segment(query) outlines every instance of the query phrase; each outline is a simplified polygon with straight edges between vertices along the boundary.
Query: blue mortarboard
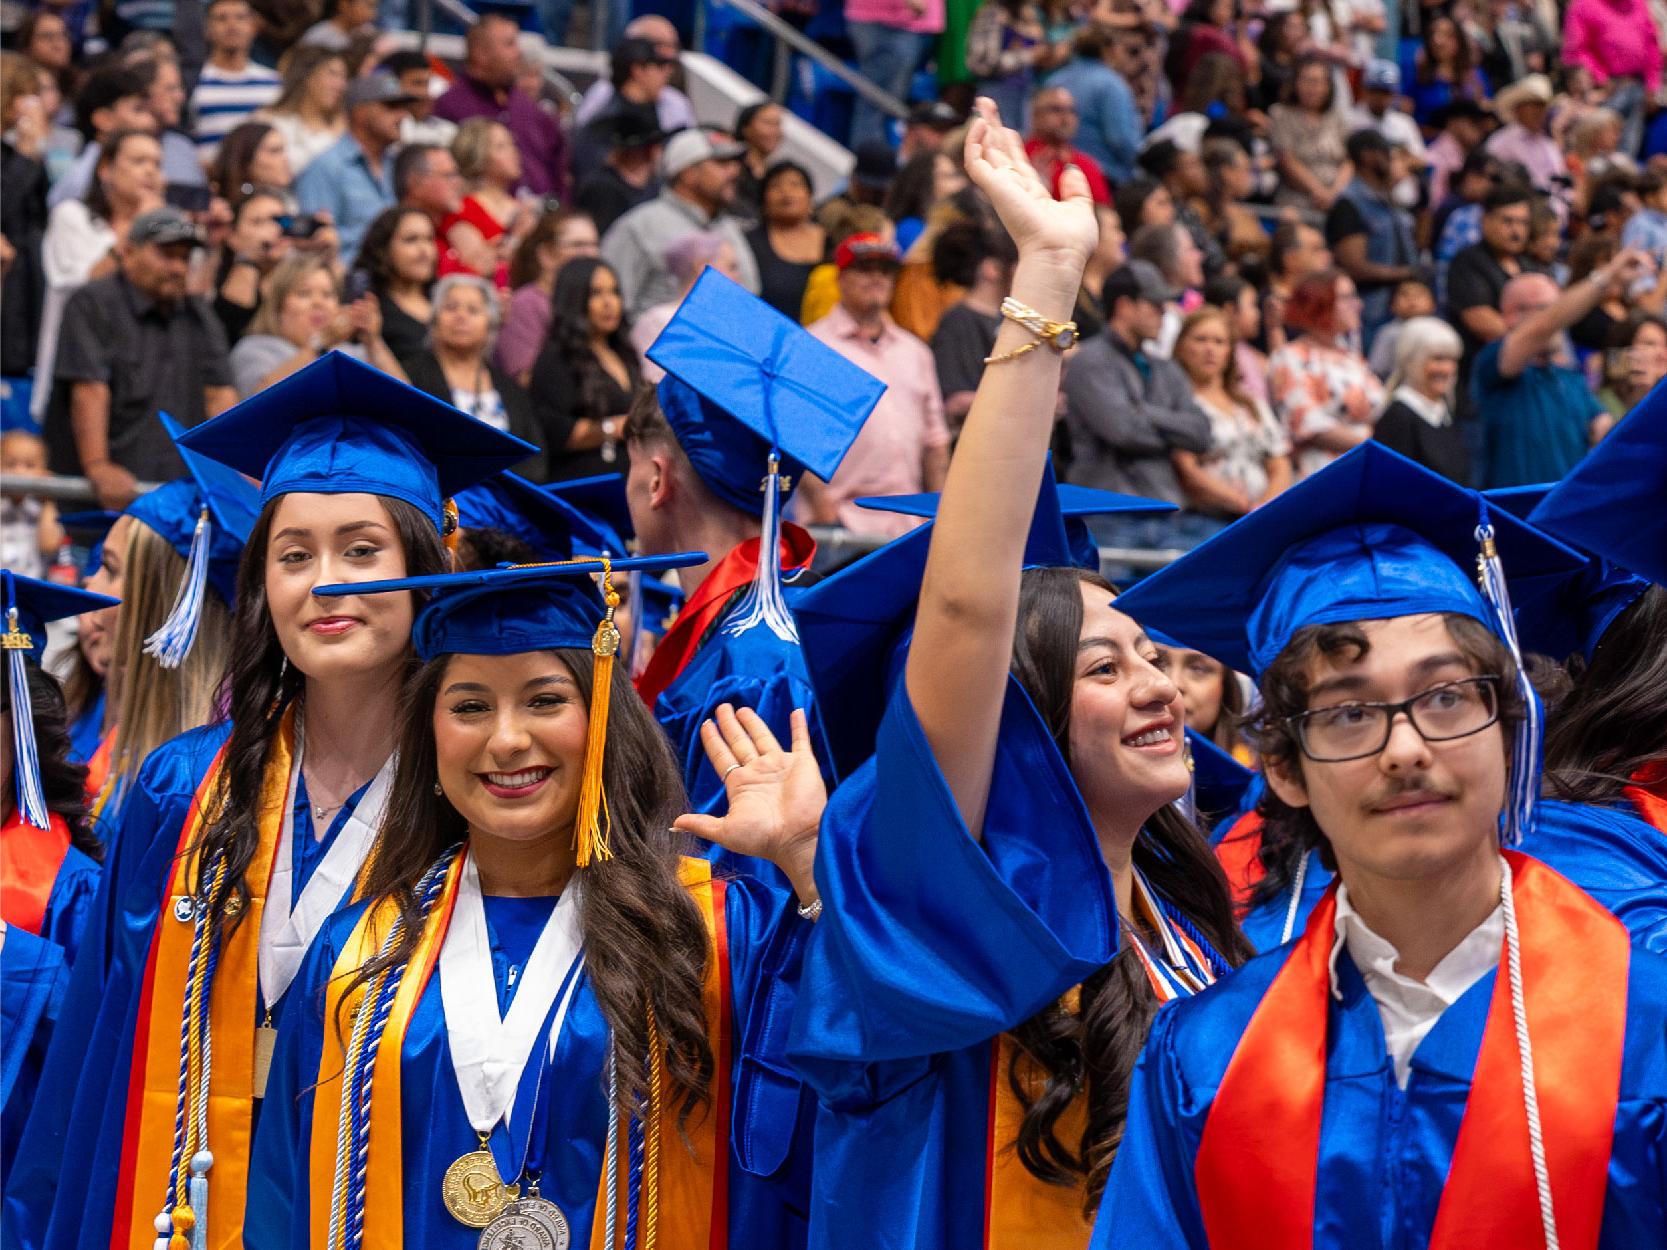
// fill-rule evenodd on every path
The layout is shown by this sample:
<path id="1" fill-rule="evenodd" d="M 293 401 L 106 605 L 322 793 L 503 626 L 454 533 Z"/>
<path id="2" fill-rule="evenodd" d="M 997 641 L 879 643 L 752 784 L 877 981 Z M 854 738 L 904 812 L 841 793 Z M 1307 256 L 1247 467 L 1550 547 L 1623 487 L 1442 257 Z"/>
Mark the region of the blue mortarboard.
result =
<path id="1" fill-rule="evenodd" d="M 1659 385 L 1547 494 L 1530 516 L 1533 523 L 1550 534 L 1661 585 L 1667 585 L 1667 392 Z"/>
<path id="2" fill-rule="evenodd" d="M 612 858 L 608 843 L 608 809 L 602 786 L 612 667 L 621 640 L 612 618 L 620 600 L 612 575 L 638 570 L 658 571 L 704 563 L 705 553 L 691 552 L 657 556 L 573 561 L 329 586 L 313 592 L 321 596 L 427 590 L 431 596 L 418 612 L 412 630 L 413 647 L 423 661 L 454 654 L 498 656 L 555 649 L 590 649 L 595 657 L 583 774 L 579 791 L 575 833 L 578 867 L 587 867 L 593 858 Z M 602 574 L 602 591 L 591 579 Z"/>
<path id="3" fill-rule="evenodd" d="M 37 828 L 47 829 L 50 821 L 40 777 L 26 659 L 39 663 L 46 647 L 48 622 L 114 606 L 120 601 L 104 595 L 0 570 L 0 606 L 4 613 L 4 633 L 0 637 L 0 647 L 6 655 L 13 738 L 15 801 L 23 819 Z"/>
<path id="4" fill-rule="evenodd" d="M 1518 650 L 1502 566 L 1511 570 L 1511 589 L 1530 605 L 1553 590 L 1583 563 L 1579 555 L 1469 491 L 1374 442 L 1366 442 L 1237 521 L 1170 565 L 1142 580 L 1118 599 L 1118 607 L 1139 621 L 1244 672 L 1259 676 L 1300 630 L 1310 625 L 1454 612 L 1479 620 Z M 1505 834 L 1514 842 L 1528 823 L 1538 782 L 1539 708 L 1525 675 L 1519 674 L 1520 693 L 1531 706 L 1529 726 L 1515 736 L 1512 793 Z"/>
<path id="5" fill-rule="evenodd" d="M 1589 556 L 1582 569 L 1572 574 L 1560 589 L 1526 605 L 1518 603 L 1515 613 L 1518 635 L 1524 649 L 1562 660 L 1578 649 L 1589 661 L 1610 624 L 1648 588 L 1649 582 L 1597 556 Z M 1552 484 L 1490 489 L 1483 492 L 1489 500 L 1524 521 L 1552 489 Z"/>
<path id="6" fill-rule="evenodd" d="M 59 514 L 59 523 L 77 542 L 87 547 L 87 556 L 83 566 L 82 578 L 90 577 L 101 568 L 104 542 L 109 530 L 122 513 L 103 510 L 89 510 Z"/>
<path id="7" fill-rule="evenodd" d="M 515 537 L 533 549 L 541 560 L 565 560 L 581 554 L 591 555 L 614 550 L 604 528 L 596 525 L 575 506 L 513 473 L 504 471 L 457 493 L 454 497 L 460 528 L 493 528 Z"/>
<path id="8" fill-rule="evenodd" d="M 539 449 L 341 352 L 333 351 L 312 364 L 182 435 L 179 445 L 261 481 L 260 505 L 291 492 L 331 494 L 369 493 L 403 500 L 419 509 L 444 530 L 444 501 L 466 487 L 533 455 Z"/>
<path id="9" fill-rule="evenodd" d="M 1188 727 L 1185 732 L 1190 754 L 1193 778 L 1189 798 L 1192 809 L 1188 816 L 1196 820 L 1201 818 L 1205 829 L 1241 809 L 1245 795 L 1256 775 L 1255 771 L 1244 765 L 1206 736 Z M 1228 673 L 1227 680 L 1235 679 Z"/>
<path id="10" fill-rule="evenodd" d="M 793 604 L 809 673 L 820 696 L 819 709 L 838 777 L 847 776 L 873 752 L 875 737 L 895 680 L 903 644 L 910 635 L 933 526 L 928 523 L 910 532 L 797 594 Z M 1165 502 L 1101 491 L 1056 488 L 1051 473 L 1044 474 L 1024 556 L 1025 567 L 1085 567 L 1098 571 L 1097 551 L 1084 566 L 1067 533 L 1063 508 L 1067 494 L 1073 501 L 1072 519 L 1094 514 L 1157 512 L 1174 510 Z M 935 515 L 936 496 L 905 496 L 900 511 L 926 516 Z"/>
<path id="11" fill-rule="evenodd" d="M 634 528 L 626 501 L 625 478 L 618 474 L 603 474 L 546 484 L 542 489 L 582 512 L 612 542 L 608 549 L 610 554 L 623 554 L 628 550 L 627 542 L 634 537 Z"/>

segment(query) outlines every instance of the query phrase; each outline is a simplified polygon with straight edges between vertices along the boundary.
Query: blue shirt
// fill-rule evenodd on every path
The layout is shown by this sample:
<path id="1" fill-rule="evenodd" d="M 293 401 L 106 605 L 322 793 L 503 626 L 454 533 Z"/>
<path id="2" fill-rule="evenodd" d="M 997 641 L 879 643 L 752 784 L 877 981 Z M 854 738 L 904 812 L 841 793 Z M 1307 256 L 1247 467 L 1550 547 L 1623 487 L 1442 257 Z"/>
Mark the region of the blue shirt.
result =
<path id="1" fill-rule="evenodd" d="M 1621 244 L 1623 248 L 1637 248 L 1645 250 L 1658 258 L 1667 255 L 1667 214 L 1658 210 L 1645 208 L 1629 219 L 1622 233 Z"/>
<path id="2" fill-rule="evenodd" d="M 392 161 L 385 152 L 380 168 L 373 167 L 363 148 L 350 132 L 308 163 L 295 182 L 295 192 L 304 212 L 330 211 L 340 240 L 339 252 L 344 265 L 351 266 L 370 221 L 396 201 L 392 181 Z"/>
<path id="3" fill-rule="evenodd" d="M 1471 390 L 1484 431 L 1484 483 L 1489 488 L 1526 485 L 1560 480 L 1589 450 L 1589 423 L 1603 409 L 1579 372 L 1559 365 L 1531 363 L 1516 378 L 1505 378 L 1499 369 L 1502 340 L 1490 344 L 1478 354 L 1472 371 Z"/>
<path id="4" fill-rule="evenodd" d="M 1096 161 L 1110 182 L 1117 184 L 1130 178 L 1134 171 L 1134 160 L 1144 128 L 1130 88 L 1121 76 L 1098 59 L 1078 56 L 1047 77 L 1045 86 L 1064 88 L 1070 92 L 1079 115 L 1079 128 L 1074 140 L 1075 145 Z"/>

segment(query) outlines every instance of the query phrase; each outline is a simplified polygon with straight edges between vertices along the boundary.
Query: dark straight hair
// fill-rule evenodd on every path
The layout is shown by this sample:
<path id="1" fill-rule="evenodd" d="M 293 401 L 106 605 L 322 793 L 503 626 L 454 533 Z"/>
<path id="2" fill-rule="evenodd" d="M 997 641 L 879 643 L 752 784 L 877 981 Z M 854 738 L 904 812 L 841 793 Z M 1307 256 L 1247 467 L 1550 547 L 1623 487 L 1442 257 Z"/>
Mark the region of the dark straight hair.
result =
<path id="1" fill-rule="evenodd" d="M 609 405 L 612 383 L 592 348 L 589 304 L 594 276 L 601 269 L 618 279 L 610 264 L 596 257 L 582 256 L 568 260 L 557 274 L 551 302 L 551 316 L 545 351 L 555 348 L 575 378 L 578 401 L 576 418 L 602 419 L 610 415 Z M 640 368 L 638 354 L 629 337 L 629 320 L 622 315 L 619 326 L 607 339 L 608 346 L 620 357 L 635 380 Z"/>

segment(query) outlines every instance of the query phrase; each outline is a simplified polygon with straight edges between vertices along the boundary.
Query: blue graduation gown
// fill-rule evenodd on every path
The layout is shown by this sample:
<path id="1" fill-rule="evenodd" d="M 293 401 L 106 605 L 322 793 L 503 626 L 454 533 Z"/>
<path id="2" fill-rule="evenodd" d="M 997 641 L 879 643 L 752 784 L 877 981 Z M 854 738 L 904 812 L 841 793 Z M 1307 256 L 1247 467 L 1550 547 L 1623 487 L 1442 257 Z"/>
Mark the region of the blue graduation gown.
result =
<path id="1" fill-rule="evenodd" d="M 46 1049 L 62 1002 L 67 975 L 64 953 L 55 943 L 16 927 L 8 927 L 0 953 L 0 1183 L 4 1180 L 21 1142 L 25 1118 L 38 1090 Z"/>
<path id="2" fill-rule="evenodd" d="M 26 1128 L 31 1148 L 7 1183 L 0 1241 L 4 1248 L 107 1247 L 113 1220 L 138 1009 L 152 936 L 190 804 L 231 729 L 224 723 L 188 731 L 157 749 L 144 762 L 129 789 L 114 850 L 85 931 L 36 1101 Z M 309 872 L 348 819 L 356 795 L 336 818 L 321 845 L 314 842 L 307 811 L 296 822 L 296 863 Z M 272 1007 L 280 1020 L 282 1002 Z"/>
<path id="3" fill-rule="evenodd" d="M 70 761 L 77 763 L 86 763 L 97 749 L 102 736 L 102 726 L 106 703 L 106 690 L 101 688 L 95 700 L 69 725 Z"/>
<path id="4" fill-rule="evenodd" d="M 1107 963 L 1117 950 L 1115 898 L 1096 835 L 1065 763 L 1023 689 L 1009 682 L 981 843 L 972 840 L 900 683 L 881 726 L 876 755 L 834 793 L 824 816 L 815 872 L 825 908 L 807 949 L 790 1040 L 789 1056 L 819 1095 L 810 1245 L 957 1250 L 981 1244 L 989 1115 L 991 1047 L 1003 1032 L 1029 1019 Z"/>
<path id="5" fill-rule="evenodd" d="M 802 1207 L 807 1155 L 809 1115 L 799 1116 L 800 1087 L 784 1075 L 780 1060 L 756 1049 L 757 1039 L 769 1037 L 770 1019 L 790 1001 L 792 976 L 807 925 L 797 917 L 790 895 L 753 881 L 736 878 L 724 891 L 733 1007 L 733 1090 L 728 1244 L 736 1250 L 791 1249 L 804 1243 L 802 1216 L 791 1213 L 790 1202 Z M 312 1201 L 328 1201 L 328 1195 L 308 1194 L 313 1097 L 323 1045 L 325 987 L 344 943 L 368 904 L 360 903 L 333 916 L 310 949 L 281 1025 L 268 1090 L 254 1145 L 244 1241 L 249 1250 L 306 1250 Z M 453 1219 L 441 1201 L 441 1180 L 448 1164 L 476 1147 L 452 1066 L 437 968 L 418 999 L 403 1041 L 401 1075 L 405 1244 L 432 1250 L 475 1250 L 480 1234 Z M 589 1246 L 607 1135 L 606 1064 L 609 1033 L 586 971 L 582 971 L 557 1047 L 540 1191 L 566 1214 L 575 1247 Z M 742 1142 L 753 1164 L 773 1163 L 766 1180 L 734 1165 Z M 681 1149 L 673 1132 L 662 1149 Z"/>
<path id="6" fill-rule="evenodd" d="M 94 910 L 102 874 L 100 864 L 72 845 L 67 851 L 48 896 L 42 923 L 41 937 L 61 948 L 65 965 L 73 965 L 90 916 Z"/>
<path id="7" fill-rule="evenodd" d="M 1315 1206 L 1314 1250 L 1414 1250 L 1427 1244 L 1451 1161 L 1496 979 L 1488 973 L 1448 1008 L 1414 1053 L 1408 1087 L 1399 1090 L 1386 1049 L 1379 1010 L 1345 949 L 1337 959 L 1342 1000 L 1328 999 L 1329 1039 Z M 1195 998 L 1174 1002 L 1160 1012 L 1135 1070 L 1126 1129 L 1095 1228 L 1093 1249 L 1207 1250 L 1194 1179 L 1194 1163 L 1206 1116 L 1239 1038 L 1291 948 L 1261 955 Z M 1667 960 L 1634 946 L 1630 963 L 1621 1081 L 1600 1243 L 1601 1250 L 1644 1250 L 1667 1243 L 1667 1049 L 1661 1042 L 1667 1023 Z"/>
<path id="8" fill-rule="evenodd" d="M 1601 903 L 1626 926 L 1636 943 L 1667 955 L 1667 837 L 1637 817 L 1633 809 L 1543 799 L 1538 803 L 1535 824 L 1518 849 L 1548 865 Z M 1245 917 L 1242 928 L 1258 950 L 1267 951 L 1279 945 L 1289 902 L 1289 891 L 1254 909 Z M 1332 878 L 1312 851 L 1292 935 L 1300 935 L 1309 915 Z"/>

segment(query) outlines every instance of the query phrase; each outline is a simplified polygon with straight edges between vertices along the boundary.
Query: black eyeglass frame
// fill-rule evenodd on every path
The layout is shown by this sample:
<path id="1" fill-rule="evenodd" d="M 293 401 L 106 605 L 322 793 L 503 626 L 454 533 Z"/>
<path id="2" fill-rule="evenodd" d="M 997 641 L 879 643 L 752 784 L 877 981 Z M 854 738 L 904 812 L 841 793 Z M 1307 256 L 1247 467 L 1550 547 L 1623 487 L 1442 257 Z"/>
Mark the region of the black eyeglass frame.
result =
<path id="1" fill-rule="evenodd" d="M 1310 710 L 1285 718 L 1284 723 L 1292 732 L 1303 755 L 1313 762 L 1330 763 L 1347 762 L 1377 755 L 1387 746 L 1397 717 L 1403 713 L 1415 731 L 1428 743 L 1452 741 L 1475 735 L 1498 722 L 1501 714 L 1500 686 L 1501 678 L 1494 673 L 1438 684 L 1400 702 L 1374 701 L 1356 701 Z M 1343 707 L 1379 709 L 1387 713 L 1381 739 L 1373 749 L 1345 756 L 1320 756 L 1313 753 L 1308 745 L 1306 727 L 1310 717 L 1336 711 Z M 1432 735 L 1420 726 L 1413 707 L 1431 695 L 1457 687 L 1476 687 L 1487 691 L 1490 708 L 1488 719 L 1475 727 L 1456 734 Z"/>

